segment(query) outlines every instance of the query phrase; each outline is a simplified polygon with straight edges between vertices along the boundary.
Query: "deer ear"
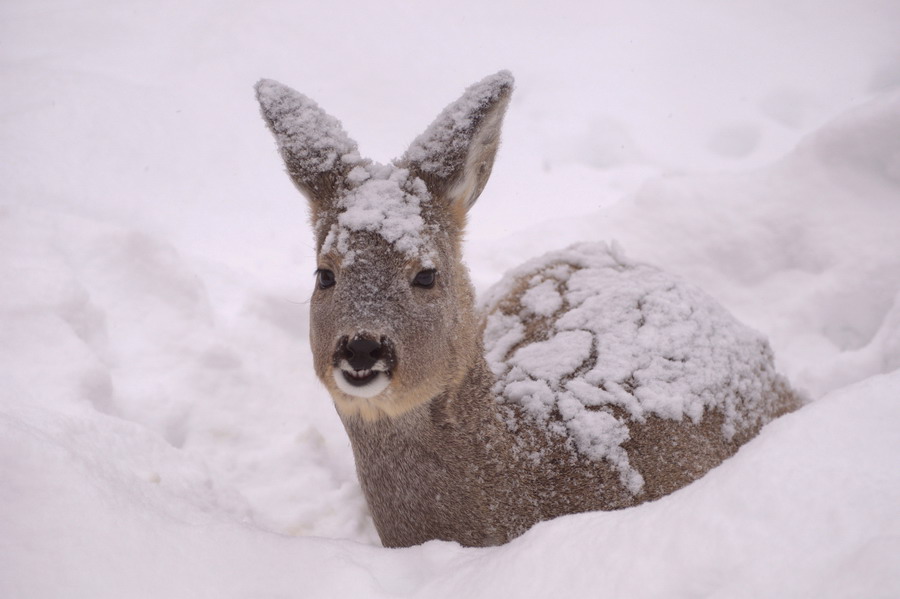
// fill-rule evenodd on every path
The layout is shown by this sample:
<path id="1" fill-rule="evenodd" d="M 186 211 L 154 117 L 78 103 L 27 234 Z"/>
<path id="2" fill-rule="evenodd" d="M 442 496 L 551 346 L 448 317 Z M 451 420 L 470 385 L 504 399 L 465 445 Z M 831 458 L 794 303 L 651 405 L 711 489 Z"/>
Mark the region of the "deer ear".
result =
<path id="1" fill-rule="evenodd" d="M 363 162 L 359 155 L 356 143 L 347 135 L 339 121 L 326 113 L 312 100 L 290 88 L 273 80 L 262 79 L 257 83 L 255 89 L 263 117 L 276 140 L 290 176 L 297 187 L 309 199 L 315 220 L 317 212 L 328 208 L 345 184 L 346 176 L 353 167 Z"/>
<path id="2" fill-rule="evenodd" d="M 461 223 L 465 221 L 465 213 L 476 201 L 488 180 L 499 144 L 501 126 L 513 87 L 513 76 L 507 71 L 501 71 L 469 87 L 458 100 L 446 107 L 426 131 L 415 140 L 405 154 L 397 161 L 398 165 L 408 169 L 423 180 L 431 193 L 446 202 Z"/>

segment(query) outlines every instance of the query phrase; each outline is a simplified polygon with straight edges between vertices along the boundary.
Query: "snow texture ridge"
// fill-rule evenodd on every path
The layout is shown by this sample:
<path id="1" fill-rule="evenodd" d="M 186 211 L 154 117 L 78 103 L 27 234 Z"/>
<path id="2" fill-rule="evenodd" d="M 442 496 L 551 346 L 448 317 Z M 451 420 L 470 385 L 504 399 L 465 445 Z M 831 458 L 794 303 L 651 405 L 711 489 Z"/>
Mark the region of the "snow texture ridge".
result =
<path id="1" fill-rule="evenodd" d="M 512 74 L 508 71 L 504 70 L 485 78 L 469 87 L 460 98 L 447 106 L 426 130 L 414 140 L 409 149 L 398 162 L 402 164 L 415 163 L 421 172 L 441 177 L 445 177 L 457 171 L 465 160 L 473 128 L 477 126 L 497 100 L 503 95 L 511 92 L 514 81 Z"/>
<path id="2" fill-rule="evenodd" d="M 604 244 L 578 244 L 536 259 L 511 272 L 489 292 L 484 303 L 485 322 L 484 343 L 489 366 L 498 379 L 495 389 L 501 403 L 522 409 L 527 418 L 542 425 L 552 433 L 570 438 L 578 452 L 594 460 L 606 460 L 616 468 L 624 485 L 635 494 L 644 486 L 641 474 L 631 466 L 622 444 L 629 439 L 628 422 L 643 422 L 650 416 L 699 423 L 710 409 L 724 414 L 722 434 L 727 441 L 742 431 L 758 426 L 772 410 L 784 383 L 772 365 L 772 353 L 764 337 L 740 323 L 704 292 L 651 266 L 631 261 Z"/>

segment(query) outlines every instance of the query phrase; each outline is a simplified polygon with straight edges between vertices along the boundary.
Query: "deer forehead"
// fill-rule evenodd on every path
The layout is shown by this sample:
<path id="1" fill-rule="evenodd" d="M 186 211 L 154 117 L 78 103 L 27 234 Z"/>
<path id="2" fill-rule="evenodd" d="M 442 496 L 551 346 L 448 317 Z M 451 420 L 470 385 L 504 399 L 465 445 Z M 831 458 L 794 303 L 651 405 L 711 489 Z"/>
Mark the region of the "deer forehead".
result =
<path id="1" fill-rule="evenodd" d="M 361 257 L 382 251 L 385 245 L 389 251 L 397 253 L 408 262 L 414 262 L 425 268 L 433 268 L 437 257 L 435 242 L 442 231 L 434 210 L 432 196 L 421 179 L 411 175 L 408 169 L 374 163 L 356 165 L 348 174 L 346 188 L 333 204 L 332 209 L 324 212 L 315 224 L 322 240 L 319 255 L 337 254 L 343 266 L 349 266 Z"/>

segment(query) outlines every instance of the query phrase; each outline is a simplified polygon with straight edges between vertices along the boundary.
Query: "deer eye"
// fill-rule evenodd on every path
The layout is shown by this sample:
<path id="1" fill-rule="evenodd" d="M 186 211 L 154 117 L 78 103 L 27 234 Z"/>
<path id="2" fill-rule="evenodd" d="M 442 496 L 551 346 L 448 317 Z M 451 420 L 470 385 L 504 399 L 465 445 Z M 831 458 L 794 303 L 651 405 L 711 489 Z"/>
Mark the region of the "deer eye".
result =
<path id="1" fill-rule="evenodd" d="M 428 289 L 432 288 L 435 282 L 436 272 L 434 269 L 427 269 L 419 272 L 413 280 L 413 285 L 417 287 Z"/>
<path id="2" fill-rule="evenodd" d="M 326 269 L 318 269 L 316 272 L 317 282 L 320 289 L 326 289 L 331 287 L 335 285 L 336 279 L 333 271 Z"/>

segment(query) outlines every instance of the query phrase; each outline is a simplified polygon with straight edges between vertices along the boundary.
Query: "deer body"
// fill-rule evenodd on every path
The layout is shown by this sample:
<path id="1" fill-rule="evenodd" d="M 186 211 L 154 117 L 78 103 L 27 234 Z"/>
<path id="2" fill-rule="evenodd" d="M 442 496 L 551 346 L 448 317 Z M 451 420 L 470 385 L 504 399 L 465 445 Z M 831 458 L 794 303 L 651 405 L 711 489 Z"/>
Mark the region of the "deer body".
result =
<path id="1" fill-rule="evenodd" d="M 799 406 L 799 398 L 773 369 L 771 351 L 763 338 L 738 323 L 703 293 L 654 268 L 629 261 L 603 245 L 580 245 L 531 262 L 505 277 L 479 312 L 460 251 L 466 213 L 484 188 L 497 150 L 502 119 L 512 88 L 512 77 L 503 71 L 471 87 L 393 164 L 382 165 L 363 159 L 339 123 L 299 93 L 269 80 L 256 86 L 263 116 L 276 138 L 291 177 L 310 202 L 319 266 L 311 307 L 311 342 L 317 375 L 328 388 L 351 441 L 360 481 L 381 539 L 386 546 L 408 546 L 439 538 L 471 546 L 495 545 L 514 538 L 539 521 L 582 511 L 617 509 L 661 497 L 695 480 L 733 453 L 768 421 Z"/>

